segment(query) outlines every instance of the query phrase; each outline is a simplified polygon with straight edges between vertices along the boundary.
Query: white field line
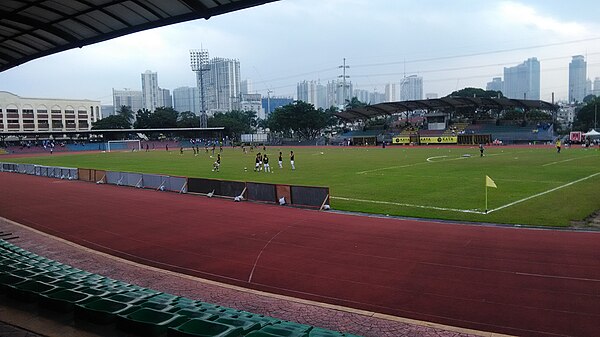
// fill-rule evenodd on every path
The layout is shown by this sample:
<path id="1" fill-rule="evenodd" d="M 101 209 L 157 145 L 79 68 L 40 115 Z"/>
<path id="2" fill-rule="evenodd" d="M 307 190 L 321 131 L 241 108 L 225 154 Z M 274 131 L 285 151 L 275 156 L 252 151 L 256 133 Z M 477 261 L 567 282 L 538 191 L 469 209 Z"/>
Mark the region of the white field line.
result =
<path id="1" fill-rule="evenodd" d="M 356 172 L 356 174 L 363 174 L 381 171 L 386 170 L 390 170 L 399 168 L 403 168 L 432 163 L 437 163 L 451 161 L 459 160 L 468 159 L 475 156 L 467 157 L 460 157 L 443 160 L 434 161 L 430 159 L 448 157 L 446 156 L 436 156 L 427 158 L 425 162 L 420 162 L 416 163 L 397 166 L 393 166 L 374 169 Z M 521 152 L 507 152 L 505 153 L 498 153 L 486 155 L 484 156 L 494 156 L 519 153 Z"/>
<path id="2" fill-rule="evenodd" d="M 592 156 L 582 156 L 584 157 L 580 157 L 568 159 L 560 161 L 550 162 L 552 163 L 547 163 L 542 165 L 543 167 L 552 165 L 562 163 L 571 161 L 585 158 L 590 157 L 594 157 Z"/>
<path id="3" fill-rule="evenodd" d="M 598 175 L 600 175 L 600 172 L 598 172 L 588 176 L 568 183 L 551 189 L 522 199 L 516 201 L 499 207 L 494 209 L 489 210 L 488 213 L 490 213 L 509 207 L 528 200 L 535 198 L 539 196 L 544 195 L 580 182 L 594 177 Z"/>
<path id="4" fill-rule="evenodd" d="M 425 160 L 428 162 L 433 162 L 435 161 L 432 159 L 443 158 L 449 157 L 445 155 L 443 156 L 438 156 L 430 157 Z"/>
<path id="5" fill-rule="evenodd" d="M 469 210 L 449 208 L 440 207 L 434 206 L 418 205 L 402 203 L 384 201 L 370 200 L 359 199 L 342 197 L 331 196 L 330 198 L 335 199 L 349 201 L 355 201 L 360 202 L 380 204 L 384 204 L 398 206 L 429 209 L 458 212 L 465 213 L 485 214 L 485 212 L 474 210 Z"/>

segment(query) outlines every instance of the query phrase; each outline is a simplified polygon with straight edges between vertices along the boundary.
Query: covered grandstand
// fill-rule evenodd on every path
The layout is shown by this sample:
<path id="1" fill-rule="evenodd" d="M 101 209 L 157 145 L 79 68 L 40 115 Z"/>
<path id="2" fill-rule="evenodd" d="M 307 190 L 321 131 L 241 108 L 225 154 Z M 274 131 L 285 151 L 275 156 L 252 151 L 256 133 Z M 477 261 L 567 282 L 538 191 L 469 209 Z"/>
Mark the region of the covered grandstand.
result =
<path id="1" fill-rule="evenodd" d="M 336 113 L 336 116 L 347 122 L 357 124 L 364 123 L 372 118 L 398 116 L 398 121 L 391 129 L 383 130 L 369 130 L 365 128 L 344 133 L 336 138 L 347 140 L 345 144 L 366 145 L 365 139 L 374 140 L 380 143 L 390 139 L 392 144 L 467 144 L 491 143 L 500 144 L 527 143 L 543 143 L 552 141 L 555 137 L 554 132 L 553 117 L 559 106 L 540 100 L 528 100 L 501 98 L 462 97 L 447 97 L 437 99 L 417 100 L 382 103 L 349 109 Z M 492 110 L 497 117 L 502 111 L 516 110 L 523 111 L 524 117 L 530 111 L 537 110 L 550 113 L 548 121 L 527 121 L 525 118 L 521 121 L 493 119 L 489 117 Z M 409 116 L 419 112 L 423 117 L 423 121 L 417 124 L 409 122 Z M 471 118 L 455 118 L 459 113 L 470 109 L 475 117 Z M 401 122 L 405 113 L 406 123 Z"/>

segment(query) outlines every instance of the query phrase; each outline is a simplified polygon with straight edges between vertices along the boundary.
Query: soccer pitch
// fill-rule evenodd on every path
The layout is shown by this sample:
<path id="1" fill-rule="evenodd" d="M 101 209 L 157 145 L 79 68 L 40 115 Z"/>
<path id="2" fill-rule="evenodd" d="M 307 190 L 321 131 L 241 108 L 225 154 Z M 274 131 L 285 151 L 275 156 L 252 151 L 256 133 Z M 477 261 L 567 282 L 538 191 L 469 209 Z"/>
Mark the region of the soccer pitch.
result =
<path id="1" fill-rule="evenodd" d="M 484 157 L 480 157 L 478 147 L 399 147 L 373 148 L 337 147 L 285 147 L 269 146 L 267 151 L 273 173 L 253 172 L 256 152 L 265 152 L 260 148 L 246 154 L 239 148 L 225 148 L 222 154 L 221 172 L 211 172 L 214 159 L 202 149 L 197 157 L 188 149 L 180 156 L 179 151 L 121 152 L 18 158 L 3 161 L 59 166 L 150 173 L 233 180 L 330 187 L 332 209 L 400 216 L 544 226 L 569 226 L 571 222 L 581 220 L 600 208 L 600 199 L 597 195 L 600 185 L 600 152 L 595 149 L 566 148 L 558 155 L 553 147 L 487 147 Z M 485 175 L 493 179 L 498 188 L 488 188 L 488 212 L 485 212 Z M 291 170 L 289 159 L 290 150 L 294 150 L 296 170 Z M 283 169 L 278 168 L 278 151 L 283 153 Z"/>

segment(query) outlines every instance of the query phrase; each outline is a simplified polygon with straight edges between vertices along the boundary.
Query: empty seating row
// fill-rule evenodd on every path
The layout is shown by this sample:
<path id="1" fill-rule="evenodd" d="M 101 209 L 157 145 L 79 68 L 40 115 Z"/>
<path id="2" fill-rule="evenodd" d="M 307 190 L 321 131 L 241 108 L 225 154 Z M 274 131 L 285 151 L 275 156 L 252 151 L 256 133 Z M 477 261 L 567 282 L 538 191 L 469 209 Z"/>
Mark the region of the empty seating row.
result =
<path id="1" fill-rule="evenodd" d="M 351 335 L 260 315 L 161 292 L 131 284 L 92 273 L 40 256 L 0 239 L 0 296 L 5 296 L 22 303 L 37 303 L 40 308 L 59 313 L 73 313 L 75 322 L 88 323 L 106 326 L 112 326 L 127 333 L 142 336 L 161 336 L 270 337 L 278 336 L 299 337 L 342 337 Z"/>

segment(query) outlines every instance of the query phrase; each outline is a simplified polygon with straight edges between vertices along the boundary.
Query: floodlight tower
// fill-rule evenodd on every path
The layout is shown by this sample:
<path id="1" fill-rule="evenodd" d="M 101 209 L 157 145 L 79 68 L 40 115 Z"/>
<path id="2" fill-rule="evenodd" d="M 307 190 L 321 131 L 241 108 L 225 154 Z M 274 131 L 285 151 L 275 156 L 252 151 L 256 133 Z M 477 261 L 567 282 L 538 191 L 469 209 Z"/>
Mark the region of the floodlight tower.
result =
<path id="1" fill-rule="evenodd" d="M 208 119 L 206 111 L 205 94 L 206 91 L 204 85 L 204 73 L 210 70 L 209 61 L 209 55 L 208 51 L 204 49 L 198 50 L 190 50 L 190 63 L 192 71 L 196 72 L 197 82 L 197 88 L 199 89 L 200 93 L 201 110 L 200 117 L 200 127 L 207 128 L 207 119 Z"/>

